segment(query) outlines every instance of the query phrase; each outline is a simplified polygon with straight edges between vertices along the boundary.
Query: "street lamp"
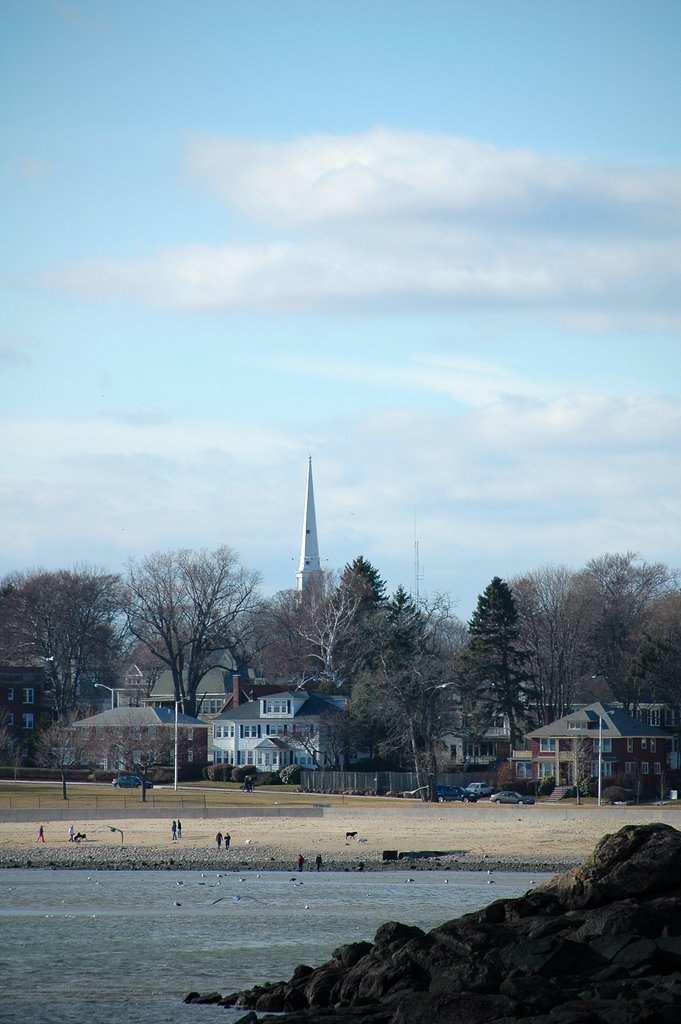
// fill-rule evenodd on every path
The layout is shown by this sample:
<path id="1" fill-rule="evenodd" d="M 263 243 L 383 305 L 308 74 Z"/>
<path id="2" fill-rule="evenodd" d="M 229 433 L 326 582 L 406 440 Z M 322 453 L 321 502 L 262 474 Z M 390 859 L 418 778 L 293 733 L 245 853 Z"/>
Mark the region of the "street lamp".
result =
<path id="1" fill-rule="evenodd" d="M 602 718 L 599 713 L 599 742 L 598 769 L 597 803 L 598 806 L 601 806 L 602 773 Z"/>
<path id="2" fill-rule="evenodd" d="M 115 707 L 115 694 L 118 692 L 119 688 L 112 688 L 105 684 L 95 683 L 95 688 L 103 688 L 109 690 L 111 694 L 111 709 L 113 710 Z"/>
<path id="3" fill-rule="evenodd" d="M 174 746 L 174 790 L 177 791 L 178 787 L 178 756 L 179 752 L 178 719 L 178 709 L 179 705 L 184 703 L 183 700 L 175 700 Z"/>

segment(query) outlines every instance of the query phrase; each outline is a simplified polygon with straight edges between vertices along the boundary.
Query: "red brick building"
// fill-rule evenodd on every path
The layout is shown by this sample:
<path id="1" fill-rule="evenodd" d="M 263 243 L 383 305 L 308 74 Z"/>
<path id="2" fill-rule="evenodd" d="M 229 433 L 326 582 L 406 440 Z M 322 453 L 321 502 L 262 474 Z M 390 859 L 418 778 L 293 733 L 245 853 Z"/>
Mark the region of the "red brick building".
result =
<path id="1" fill-rule="evenodd" d="M 44 694 L 45 678 L 42 669 L 28 666 L 0 666 L 0 719 L 11 731 L 13 736 L 19 745 L 19 752 L 24 758 L 28 755 L 33 737 L 41 724 L 45 713 L 44 702 Z"/>
<path id="2" fill-rule="evenodd" d="M 526 734 L 531 743 L 532 777 L 540 779 L 552 775 L 560 785 L 574 785 L 576 765 L 580 764 L 579 774 L 598 778 L 600 761 L 601 778 L 629 776 L 633 779 L 648 779 L 652 785 L 670 770 L 673 745 L 673 737 L 663 730 L 624 713 L 611 705 L 596 702 Z"/>

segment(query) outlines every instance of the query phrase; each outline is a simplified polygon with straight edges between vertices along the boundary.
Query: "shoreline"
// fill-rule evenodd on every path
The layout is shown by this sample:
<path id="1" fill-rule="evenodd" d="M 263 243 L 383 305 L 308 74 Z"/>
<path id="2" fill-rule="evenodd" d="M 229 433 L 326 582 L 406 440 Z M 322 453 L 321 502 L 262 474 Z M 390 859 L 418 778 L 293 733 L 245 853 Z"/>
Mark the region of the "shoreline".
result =
<path id="1" fill-rule="evenodd" d="M 234 850 L 229 853 L 195 849 L 160 850 L 142 846 L 90 846 L 80 843 L 68 849 L 51 847 L 28 850 L 22 847 L 8 847 L 0 850 L 0 869 L 20 869 L 117 871 L 124 870 L 208 871 L 223 873 L 266 872 L 298 873 L 293 859 L 276 848 L 261 847 L 256 851 Z M 452 851 L 433 851 L 430 855 L 421 851 L 398 851 L 399 859 L 384 861 L 379 853 L 373 851 L 366 855 L 355 853 L 341 857 L 324 858 L 321 872 L 406 872 L 439 871 L 455 873 L 461 871 L 479 872 L 558 873 L 579 865 L 585 858 L 560 856 L 553 857 L 524 855 L 490 855 L 478 856 Z M 306 861 L 303 874 L 314 870 L 314 859 Z"/>
<path id="2" fill-rule="evenodd" d="M 309 814 L 279 808 L 268 814 L 224 811 L 200 816 L 182 811 L 182 838 L 172 840 L 171 817 L 125 817 L 85 810 L 73 821 L 43 809 L 17 820 L 12 813 L 0 814 L 0 868 L 28 868 L 110 870 L 294 871 L 297 854 L 302 853 L 309 871 L 320 854 L 324 871 L 480 871 L 485 870 L 557 873 L 582 864 L 603 837 L 618 831 L 625 825 L 665 822 L 678 830 L 681 820 L 677 808 L 609 808 L 598 811 L 573 808 L 501 808 L 428 805 L 421 809 L 349 808 L 338 807 L 312 808 Z M 216 832 L 230 833 L 230 850 L 217 849 Z M 67 840 L 70 824 L 87 837 L 79 844 Z M 44 827 L 45 843 L 36 842 L 39 825 Z"/>

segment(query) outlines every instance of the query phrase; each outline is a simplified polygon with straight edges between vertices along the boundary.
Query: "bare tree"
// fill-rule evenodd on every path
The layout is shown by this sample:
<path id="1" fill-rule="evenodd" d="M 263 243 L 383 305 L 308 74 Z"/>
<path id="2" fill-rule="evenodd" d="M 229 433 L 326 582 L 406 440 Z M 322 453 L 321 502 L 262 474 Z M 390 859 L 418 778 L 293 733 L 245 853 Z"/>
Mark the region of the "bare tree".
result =
<path id="1" fill-rule="evenodd" d="M 511 583 L 517 609 L 521 643 L 528 656 L 528 668 L 532 681 L 532 691 L 535 717 L 540 725 L 553 720 L 566 713 L 574 698 L 576 681 L 588 670 L 588 646 L 591 604 L 588 590 L 578 576 L 564 566 L 547 566 L 517 578 Z"/>
<path id="2" fill-rule="evenodd" d="M 223 546 L 212 552 L 183 550 L 151 555 L 138 563 L 131 561 L 128 566 L 127 583 L 128 628 L 133 636 L 170 669 L 174 684 L 175 700 L 182 701 L 186 713 L 195 714 L 197 690 L 202 679 L 212 666 L 216 651 L 227 650 L 238 663 L 243 663 L 243 651 L 249 648 L 252 620 L 249 614 L 256 603 L 259 574 L 244 570 L 232 548 Z"/>
<path id="3" fill-rule="evenodd" d="M 591 766 L 593 759 L 593 743 L 591 739 L 583 736 L 575 735 L 572 739 L 572 757 L 574 781 L 577 805 L 581 803 L 581 788 L 585 780 L 591 778 Z M 560 780 L 556 780 L 557 785 Z"/>
<path id="4" fill-rule="evenodd" d="M 13 767 L 15 776 L 16 777 L 18 769 L 24 758 L 24 746 L 21 740 L 14 731 L 13 727 L 9 724 L 8 713 L 4 708 L 0 708 L 0 763 Z"/>
<path id="5" fill-rule="evenodd" d="M 69 768 L 82 763 L 84 755 L 84 750 L 81 731 L 74 727 L 74 720 L 70 715 L 57 720 L 42 729 L 36 738 L 34 746 L 34 756 L 38 764 L 59 770 L 60 775 L 63 799 L 67 801 L 67 773 Z"/>
<path id="6" fill-rule="evenodd" d="M 86 566 L 78 566 L 74 569 L 51 572 L 41 570 L 13 574 L 4 581 L 5 595 L 2 601 L 2 656 L 16 660 L 17 664 L 39 665 L 46 670 L 47 689 L 59 717 L 69 716 L 78 704 L 81 681 L 89 677 L 106 677 L 120 649 L 122 629 L 120 580 L 119 576 Z"/>
<path id="7" fill-rule="evenodd" d="M 655 601 L 663 595 L 678 588 L 679 574 L 661 563 L 647 563 L 634 552 L 623 554 L 607 554 L 589 561 L 582 576 L 592 592 L 595 608 L 590 637 L 594 672 L 606 678 L 616 699 L 621 701 L 628 713 L 635 711 L 640 698 L 641 677 L 632 669 L 644 635 L 645 627 Z"/>

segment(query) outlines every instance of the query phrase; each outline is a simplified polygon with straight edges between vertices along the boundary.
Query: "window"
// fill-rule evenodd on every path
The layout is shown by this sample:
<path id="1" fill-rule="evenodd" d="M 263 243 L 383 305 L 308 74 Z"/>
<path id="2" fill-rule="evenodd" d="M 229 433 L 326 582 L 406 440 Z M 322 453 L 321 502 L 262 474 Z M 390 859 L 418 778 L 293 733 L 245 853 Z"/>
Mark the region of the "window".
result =
<path id="1" fill-rule="evenodd" d="M 555 752 L 556 741 L 555 738 L 540 738 L 540 753 L 551 752 Z"/>
<path id="2" fill-rule="evenodd" d="M 664 717 L 666 726 L 677 726 L 679 723 L 679 716 L 678 709 L 666 709 Z"/>
<path id="3" fill-rule="evenodd" d="M 646 775 L 649 774 L 649 764 L 647 761 L 641 763 L 641 770 L 642 774 Z"/>
<path id="4" fill-rule="evenodd" d="M 7 714 L 7 719 L 6 719 L 8 727 L 9 726 L 13 726 L 14 724 L 14 714 L 10 712 L 10 713 Z"/>
<path id="5" fill-rule="evenodd" d="M 192 748 L 188 748 L 186 756 L 187 763 L 192 763 L 194 759 L 194 753 Z"/>
<path id="6" fill-rule="evenodd" d="M 656 740 L 651 738 L 650 743 L 650 752 L 655 754 L 656 750 Z"/>
<path id="7" fill-rule="evenodd" d="M 662 774 L 661 763 L 659 762 L 655 762 L 654 765 L 654 774 L 656 775 L 660 775 Z"/>
<path id="8" fill-rule="evenodd" d="M 213 735 L 214 739 L 217 738 L 222 738 L 223 733 L 222 731 L 223 727 L 221 726 L 214 725 L 213 730 Z"/>
<path id="9" fill-rule="evenodd" d="M 538 766 L 538 777 L 541 778 L 549 777 L 554 775 L 554 766 L 553 762 L 549 763 L 544 762 L 544 763 L 539 762 Z"/>
<path id="10" fill-rule="evenodd" d="M 627 739 L 627 753 L 633 753 L 634 747 L 634 742 L 633 738 L 629 737 Z"/>
<path id="11" fill-rule="evenodd" d="M 12 702 L 15 698 L 15 693 L 14 688 L 8 688 L 6 692 L 7 694 L 7 700 Z"/>
<path id="12" fill-rule="evenodd" d="M 610 753 L 612 750 L 612 739 L 602 739 L 602 752 L 606 753 Z M 593 741 L 594 751 L 597 753 L 599 749 L 599 743 L 598 739 Z"/>
<path id="13" fill-rule="evenodd" d="M 193 728 L 189 728 L 187 731 L 186 737 L 187 741 L 193 741 L 194 736 L 193 735 Z"/>
<path id="14" fill-rule="evenodd" d="M 647 747 L 647 738 L 641 738 L 641 749 L 646 751 Z"/>
<path id="15" fill-rule="evenodd" d="M 532 765 L 528 762 L 517 762 L 515 768 L 516 778 L 532 778 Z"/>
<path id="16" fill-rule="evenodd" d="M 34 704 L 34 689 L 29 687 L 30 688 L 23 688 L 22 695 L 22 702 L 25 704 Z"/>
<path id="17" fill-rule="evenodd" d="M 612 762 L 601 762 L 601 777 L 610 777 L 612 774 Z M 597 760 L 592 762 L 592 769 L 591 773 L 593 778 L 598 778 L 599 763 Z"/>
<path id="18" fill-rule="evenodd" d="M 288 709 L 287 706 L 288 702 L 286 700 L 276 699 L 265 701 L 265 713 L 270 714 L 277 714 L 286 713 Z"/>
<path id="19" fill-rule="evenodd" d="M 32 730 L 34 727 L 34 715 L 31 713 L 23 713 L 22 716 L 22 729 Z"/>
<path id="20" fill-rule="evenodd" d="M 648 724 L 655 726 L 660 726 L 660 709 L 658 708 L 656 709 L 649 709 L 647 717 L 648 721 Z"/>
<path id="21" fill-rule="evenodd" d="M 624 770 L 626 775 L 632 775 L 632 776 L 636 774 L 636 762 L 625 762 Z"/>

